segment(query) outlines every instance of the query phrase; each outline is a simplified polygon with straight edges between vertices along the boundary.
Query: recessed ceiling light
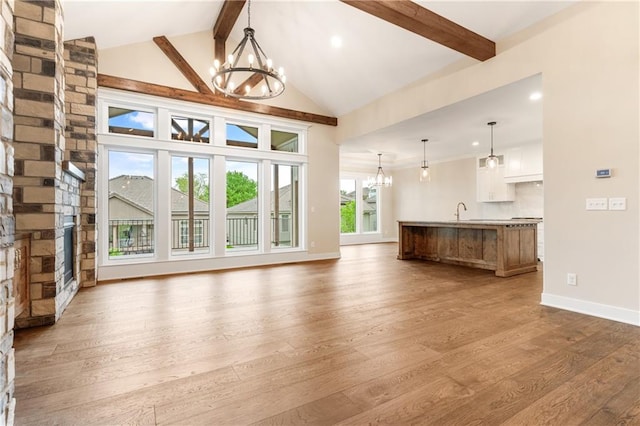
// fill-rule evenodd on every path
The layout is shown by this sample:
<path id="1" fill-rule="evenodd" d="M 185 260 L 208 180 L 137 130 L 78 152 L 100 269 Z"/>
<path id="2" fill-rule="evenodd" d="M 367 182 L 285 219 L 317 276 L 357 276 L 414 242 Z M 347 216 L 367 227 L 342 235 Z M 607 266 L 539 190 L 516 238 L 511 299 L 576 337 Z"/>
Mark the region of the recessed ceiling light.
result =
<path id="1" fill-rule="evenodd" d="M 473 141 L 472 144 L 472 146 L 477 146 L 479 145 L 479 141 Z"/>
<path id="2" fill-rule="evenodd" d="M 342 38 L 336 35 L 336 36 L 331 37 L 331 44 L 334 48 L 338 48 L 342 47 Z"/>
<path id="3" fill-rule="evenodd" d="M 529 98 L 531 101 L 535 101 L 541 99 L 542 97 L 542 93 L 540 92 L 534 92 L 530 94 Z"/>

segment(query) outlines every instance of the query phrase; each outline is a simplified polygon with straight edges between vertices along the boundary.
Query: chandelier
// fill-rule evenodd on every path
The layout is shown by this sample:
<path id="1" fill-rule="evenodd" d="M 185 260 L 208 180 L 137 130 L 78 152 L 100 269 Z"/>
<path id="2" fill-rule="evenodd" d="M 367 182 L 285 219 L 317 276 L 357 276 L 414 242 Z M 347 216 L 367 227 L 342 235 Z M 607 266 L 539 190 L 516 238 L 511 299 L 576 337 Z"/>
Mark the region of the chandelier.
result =
<path id="1" fill-rule="evenodd" d="M 367 185 L 370 187 L 376 186 L 379 187 L 390 187 L 392 184 L 392 176 L 386 176 L 382 168 L 381 163 L 381 158 L 382 154 L 380 152 L 378 155 L 379 165 L 375 177 L 369 177 L 367 180 Z"/>
<path id="2" fill-rule="evenodd" d="M 219 59 L 214 59 L 214 65 L 210 70 L 214 88 L 225 95 L 239 99 L 262 100 L 276 97 L 284 91 L 286 79 L 283 68 L 275 69 L 272 61 L 264 52 L 255 38 L 255 31 L 251 26 L 251 0 L 248 0 L 248 24 L 244 31 L 244 37 L 235 49 L 232 54 L 228 55 L 226 62 L 221 64 Z"/>
<path id="3" fill-rule="evenodd" d="M 494 155 L 493 146 L 493 127 L 497 124 L 494 120 L 493 122 L 488 122 L 487 125 L 489 125 L 491 129 L 491 137 L 490 154 L 486 159 L 486 166 L 491 169 L 495 169 L 499 166 L 499 161 L 498 157 Z"/>
<path id="4" fill-rule="evenodd" d="M 426 142 L 428 142 L 428 139 L 424 139 L 421 141 L 423 144 L 423 160 L 421 164 L 420 173 L 420 182 L 429 182 L 430 180 L 430 172 L 428 162 L 426 158 Z"/>

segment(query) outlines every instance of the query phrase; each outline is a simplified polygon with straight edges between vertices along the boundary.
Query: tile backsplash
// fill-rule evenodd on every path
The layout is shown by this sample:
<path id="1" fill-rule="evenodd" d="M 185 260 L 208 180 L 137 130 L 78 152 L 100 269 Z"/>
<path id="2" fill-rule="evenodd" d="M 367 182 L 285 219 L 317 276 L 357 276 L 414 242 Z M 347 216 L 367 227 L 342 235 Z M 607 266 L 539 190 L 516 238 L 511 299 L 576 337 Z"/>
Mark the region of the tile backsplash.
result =
<path id="1" fill-rule="evenodd" d="M 492 219 L 509 219 L 513 217 L 543 217 L 543 181 L 536 182 L 524 182 L 515 184 L 515 201 L 511 202 L 485 203 L 479 203 L 479 213 L 481 218 Z"/>

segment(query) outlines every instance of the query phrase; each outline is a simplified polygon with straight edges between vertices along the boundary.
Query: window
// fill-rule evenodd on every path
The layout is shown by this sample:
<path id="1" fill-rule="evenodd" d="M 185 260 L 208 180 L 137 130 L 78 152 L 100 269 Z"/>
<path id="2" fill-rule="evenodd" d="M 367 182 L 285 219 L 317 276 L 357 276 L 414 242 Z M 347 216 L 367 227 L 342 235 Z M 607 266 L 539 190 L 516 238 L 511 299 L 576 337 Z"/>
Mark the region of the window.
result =
<path id="1" fill-rule="evenodd" d="M 352 233 L 356 233 L 356 181 L 353 179 L 340 179 L 340 232 L 344 234 Z"/>
<path id="2" fill-rule="evenodd" d="M 149 137 L 154 137 L 155 121 L 155 115 L 153 112 L 143 111 L 126 108 L 112 107 L 108 108 L 109 113 L 108 126 L 110 133 Z"/>
<path id="3" fill-rule="evenodd" d="M 226 145 L 231 146 L 249 148 L 258 148 L 258 136 L 259 128 L 246 125 L 232 124 L 228 123 L 226 127 L 227 140 Z"/>
<path id="4" fill-rule="evenodd" d="M 271 150 L 279 151 L 292 152 L 298 152 L 298 134 L 294 133 L 276 130 L 271 130 Z"/>
<path id="5" fill-rule="evenodd" d="M 227 238 L 226 245 L 228 250 L 257 250 L 259 241 L 258 232 L 260 225 L 258 205 L 258 164 L 253 162 L 234 161 L 226 160 L 226 194 L 227 198 L 226 225 Z"/>
<path id="6" fill-rule="evenodd" d="M 272 164 L 271 217 L 271 241 L 272 247 L 298 247 L 299 199 L 299 167 L 294 165 Z"/>
<path id="7" fill-rule="evenodd" d="M 340 178 L 340 228 L 342 236 L 352 236 L 357 237 L 364 234 L 378 233 L 379 210 L 380 206 L 379 199 L 380 195 L 379 188 L 367 185 L 367 181 L 364 177 L 356 176 L 357 177 Z M 343 241 L 355 241 L 352 237 Z"/>
<path id="8" fill-rule="evenodd" d="M 209 143 L 210 135 L 210 124 L 208 120 L 199 119 L 187 117 L 177 116 L 171 116 L 171 139 L 176 140 L 188 141 L 202 143 Z"/>
<path id="9" fill-rule="evenodd" d="M 374 187 L 368 187 L 365 181 L 362 181 L 362 232 L 377 232 L 377 189 Z"/>
<path id="10" fill-rule="evenodd" d="M 189 241 L 188 222 L 187 220 L 179 220 L 179 230 L 180 244 L 178 247 L 182 248 L 187 246 Z"/>
<path id="11" fill-rule="evenodd" d="M 177 254 L 196 251 L 207 252 L 209 248 L 208 232 L 210 217 L 210 186 L 209 170 L 210 164 L 209 159 L 204 158 L 177 156 L 171 156 L 171 162 L 172 166 L 170 199 L 171 205 L 171 219 L 172 227 L 171 240 L 172 254 Z"/>
<path id="12" fill-rule="evenodd" d="M 180 242 L 178 248 L 185 248 L 189 246 L 189 222 L 186 220 L 179 220 L 179 240 Z M 204 220 L 194 220 L 194 236 L 193 240 L 196 247 L 201 247 L 203 243 L 204 239 Z"/>
<path id="13" fill-rule="evenodd" d="M 279 259 L 287 251 L 300 251 L 305 240 L 304 196 L 307 156 L 304 152 L 307 127 L 264 117 L 229 111 L 211 106 L 163 100 L 157 97 L 104 90 L 98 96 L 98 177 L 101 190 L 97 193 L 100 212 L 97 241 L 101 248 L 98 252 L 98 267 L 105 276 L 127 276 L 140 269 L 130 269 L 131 264 L 141 264 L 141 268 L 153 271 L 155 265 L 188 260 L 177 269 L 197 269 L 226 264 L 215 259 L 234 256 L 233 264 L 259 264 L 258 256 L 270 254 L 270 259 Z M 156 270 L 171 270 L 169 265 Z"/>
<path id="14" fill-rule="evenodd" d="M 154 170 L 154 156 L 149 154 L 119 151 L 109 151 L 108 159 L 109 169 L 108 219 L 109 237 L 109 258 L 117 259 L 137 255 L 150 255 L 154 253 L 154 232 L 155 214 L 154 195 L 155 191 Z"/>

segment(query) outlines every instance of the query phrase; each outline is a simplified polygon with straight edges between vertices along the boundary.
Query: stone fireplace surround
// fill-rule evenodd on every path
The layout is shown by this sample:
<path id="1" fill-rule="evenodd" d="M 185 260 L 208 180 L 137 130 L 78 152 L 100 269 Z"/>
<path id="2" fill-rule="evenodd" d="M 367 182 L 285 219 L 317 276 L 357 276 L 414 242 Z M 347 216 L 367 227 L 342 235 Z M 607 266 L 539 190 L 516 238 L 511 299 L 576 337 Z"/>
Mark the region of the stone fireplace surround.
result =
<path id="1" fill-rule="evenodd" d="M 96 48 L 94 40 L 90 38 L 63 43 L 62 38 L 63 17 L 59 0 L 37 1 L 17 0 L 15 4 L 15 45 L 14 64 L 15 130 L 14 141 L 15 151 L 14 208 L 17 232 L 31 234 L 31 256 L 29 264 L 30 300 L 26 310 L 15 320 L 18 328 L 55 324 L 80 287 L 95 285 L 95 173 L 97 149 L 95 137 Z M 65 218 L 73 217 L 73 279 L 65 280 Z"/>
<path id="2" fill-rule="evenodd" d="M 57 320 L 79 287 L 96 285 L 95 178 L 97 148 L 95 134 L 95 99 L 97 84 L 97 59 L 95 41 L 89 38 L 63 43 L 63 16 L 60 0 L 0 0 L 0 322 L 0 424 L 13 424 L 16 401 L 14 397 L 15 361 L 13 345 L 15 328 L 51 324 Z M 72 216 L 74 228 L 73 280 L 64 280 L 64 216 Z M 21 315 L 15 319 L 17 295 L 26 305 Z M 18 263 L 14 243 L 17 236 L 21 238 Z M 14 289 L 14 275 L 16 265 L 21 277 Z"/>

